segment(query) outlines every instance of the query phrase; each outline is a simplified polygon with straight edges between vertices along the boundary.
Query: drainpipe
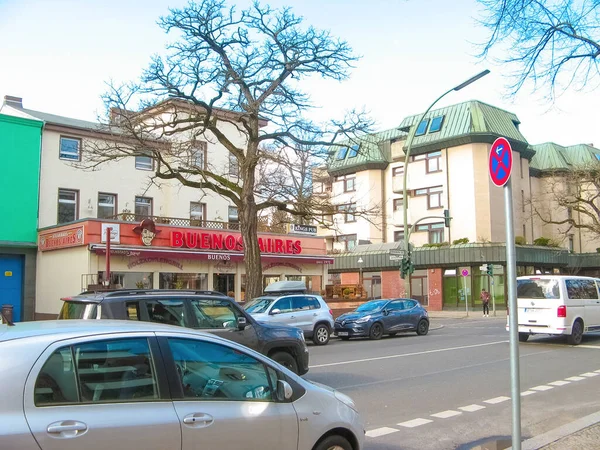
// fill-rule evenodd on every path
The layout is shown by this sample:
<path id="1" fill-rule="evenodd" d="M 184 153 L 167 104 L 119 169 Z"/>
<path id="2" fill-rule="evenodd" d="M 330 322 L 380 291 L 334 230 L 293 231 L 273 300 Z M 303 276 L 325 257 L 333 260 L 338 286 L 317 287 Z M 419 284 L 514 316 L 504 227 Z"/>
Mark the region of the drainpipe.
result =
<path id="1" fill-rule="evenodd" d="M 449 212 L 450 210 L 450 215 L 452 215 L 450 205 L 450 196 L 449 192 L 450 188 L 449 175 L 449 149 L 447 148 L 445 149 L 446 159 L 446 182 L 447 204 L 447 208 Z M 450 220 L 450 225 L 448 228 L 448 241 L 451 245 L 452 242 L 451 237 L 451 224 L 452 222 Z"/>
<path id="2" fill-rule="evenodd" d="M 110 257 L 111 237 L 112 228 L 107 226 L 106 230 L 106 264 L 105 279 L 107 282 L 107 287 L 110 287 Z"/>

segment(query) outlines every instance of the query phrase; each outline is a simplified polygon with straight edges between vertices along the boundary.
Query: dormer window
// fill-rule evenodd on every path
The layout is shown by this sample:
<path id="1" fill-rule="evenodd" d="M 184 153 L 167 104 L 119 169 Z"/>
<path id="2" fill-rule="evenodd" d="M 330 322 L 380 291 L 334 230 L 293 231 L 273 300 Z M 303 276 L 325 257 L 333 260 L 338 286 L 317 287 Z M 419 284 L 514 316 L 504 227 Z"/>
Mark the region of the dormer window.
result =
<path id="1" fill-rule="evenodd" d="M 415 136 L 420 136 L 425 134 L 427 130 L 428 122 L 429 124 L 429 119 L 423 119 L 420 124 L 419 124 L 415 133 Z"/>
<path id="2" fill-rule="evenodd" d="M 429 133 L 439 132 L 442 126 L 443 122 L 444 116 L 437 116 L 439 117 L 434 117 L 431 122 L 431 124 L 429 128 Z"/>
<path id="3" fill-rule="evenodd" d="M 344 147 L 340 148 L 337 154 L 337 160 L 344 160 L 346 157 L 348 151 L 348 147 Z"/>
<path id="4" fill-rule="evenodd" d="M 350 148 L 347 158 L 353 158 L 357 156 L 358 154 L 359 149 L 359 145 L 357 144 L 350 146 Z"/>

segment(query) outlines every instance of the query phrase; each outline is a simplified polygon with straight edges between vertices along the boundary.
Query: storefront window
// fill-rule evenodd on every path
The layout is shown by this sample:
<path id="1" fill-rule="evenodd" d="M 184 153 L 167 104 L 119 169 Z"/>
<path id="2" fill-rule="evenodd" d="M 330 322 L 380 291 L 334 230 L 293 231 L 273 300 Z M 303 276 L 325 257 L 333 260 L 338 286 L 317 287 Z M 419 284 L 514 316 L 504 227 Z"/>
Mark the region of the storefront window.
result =
<path id="1" fill-rule="evenodd" d="M 213 275 L 213 289 L 226 295 L 230 297 L 235 298 L 235 274 L 223 273 L 217 273 Z"/>
<path id="2" fill-rule="evenodd" d="M 160 289 L 179 289 L 202 290 L 208 290 L 208 275 L 204 273 L 160 273 L 159 286 Z"/>
<path id="3" fill-rule="evenodd" d="M 153 289 L 153 274 L 150 272 L 111 272 L 111 284 L 117 288 L 132 289 Z M 104 280 L 104 272 L 98 272 L 98 281 Z"/>
<path id="4" fill-rule="evenodd" d="M 422 269 L 414 271 L 411 277 L 411 297 L 419 301 L 422 305 L 427 306 L 428 304 L 428 287 L 427 270 Z"/>

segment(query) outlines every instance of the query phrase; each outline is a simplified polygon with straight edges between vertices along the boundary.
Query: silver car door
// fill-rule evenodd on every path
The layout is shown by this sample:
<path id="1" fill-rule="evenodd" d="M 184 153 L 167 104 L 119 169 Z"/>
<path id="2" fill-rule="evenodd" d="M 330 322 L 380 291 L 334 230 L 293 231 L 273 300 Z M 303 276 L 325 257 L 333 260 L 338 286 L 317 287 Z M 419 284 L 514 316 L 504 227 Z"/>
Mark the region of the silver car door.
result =
<path id="1" fill-rule="evenodd" d="M 181 338 L 161 332 L 161 351 L 167 355 L 167 369 L 174 391 L 174 406 L 181 423 L 183 450 L 259 449 L 266 450 L 297 450 L 298 420 L 292 403 L 278 401 L 275 391 L 278 374 L 271 366 L 244 352 L 241 346 L 231 347 L 222 343 L 212 342 L 205 338 Z"/>
<path id="2" fill-rule="evenodd" d="M 290 296 L 278 299 L 269 310 L 269 323 L 273 323 L 292 326 L 296 326 L 296 315 L 294 311 L 293 312 L 291 297 Z"/>
<path id="3" fill-rule="evenodd" d="M 126 338 L 121 335 L 102 335 L 101 339 L 90 337 L 58 342 L 46 349 L 33 367 L 26 382 L 24 394 L 24 412 L 32 433 L 42 450 L 121 450 L 130 450 L 134 438 L 136 447 L 148 450 L 181 449 L 181 431 L 178 419 L 169 396 L 164 370 L 159 374 L 157 368 L 163 367 L 161 361 L 156 359 L 159 354 L 153 334 L 128 333 Z"/>
<path id="4" fill-rule="evenodd" d="M 294 296 L 292 299 L 292 307 L 295 317 L 295 326 L 303 330 L 304 333 L 311 333 L 314 327 L 314 323 L 317 317 L 317 313 L 316 310 L 312 309 L 308 296 Z"/>

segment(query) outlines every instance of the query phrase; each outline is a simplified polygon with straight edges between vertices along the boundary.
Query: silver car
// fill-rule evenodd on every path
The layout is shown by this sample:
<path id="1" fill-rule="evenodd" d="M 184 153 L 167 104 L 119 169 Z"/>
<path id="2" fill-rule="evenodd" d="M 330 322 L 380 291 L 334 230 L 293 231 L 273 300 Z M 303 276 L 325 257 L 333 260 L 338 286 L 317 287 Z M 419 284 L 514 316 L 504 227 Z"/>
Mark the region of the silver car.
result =
<path id="1" fill-rule="evenodd" d="M 243 308 L 259 322 L 290 325 L 302 329 L 306 338 L 311 339 L 317 345 L 327 345 L 334 328 L 333 312 L 320 295 L 307 294 L 305 284 L 301 281 L 281 281 L 270 284 L 265 290 L 265 294 L 246 303 Z"/>
<path id="2" fill-rule="evenodd" d="M 110 320 L 102 321 L 71 320 L 20 323 L 12 326 L 0 325 L 0 385 L 4 387 L 0 396 L 0 441 L 2 449 L 21 450 L 64 450 L 173 449 L 192 450 L 259 448 L 266 449 L 360 450 L 363 446 L 364 428 L 353 401 L 341 392 L 308 382 L 259 353 L 214 335 L 161 324 Z"/>

